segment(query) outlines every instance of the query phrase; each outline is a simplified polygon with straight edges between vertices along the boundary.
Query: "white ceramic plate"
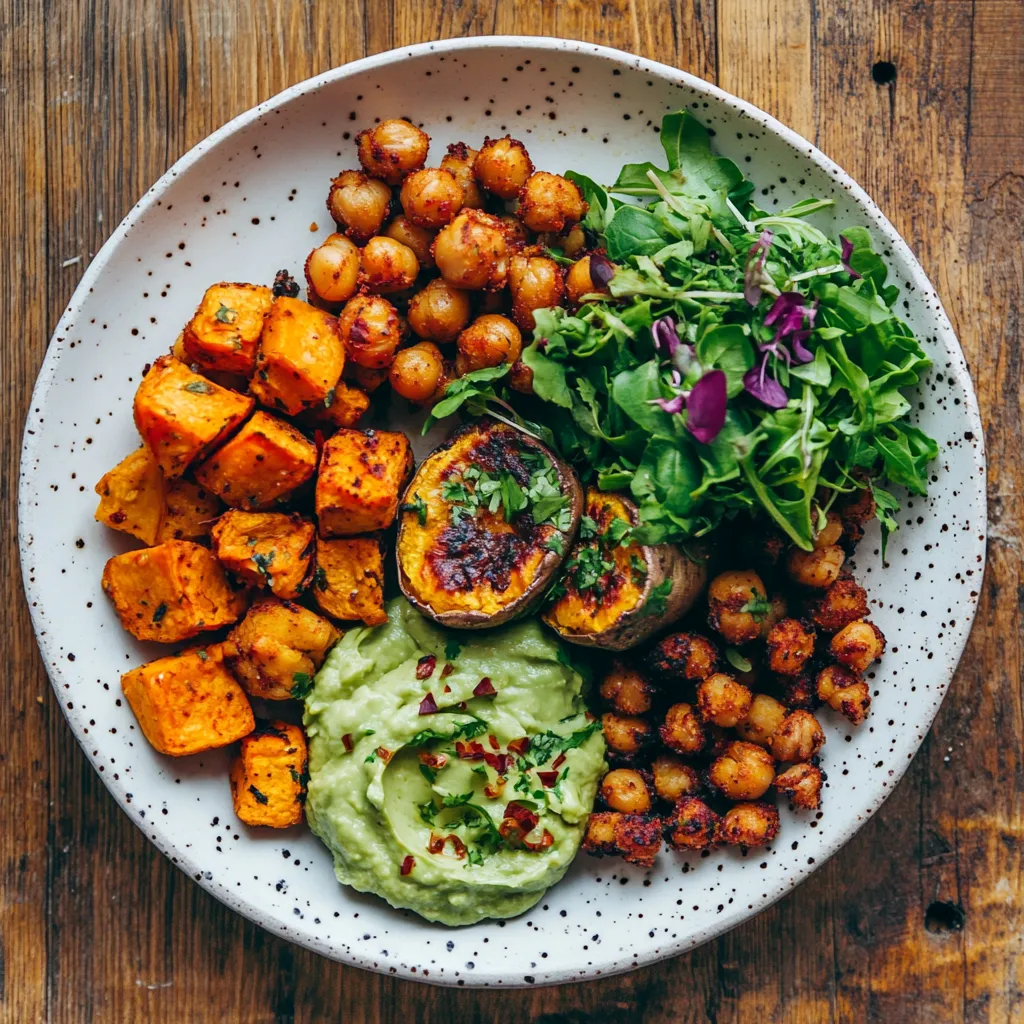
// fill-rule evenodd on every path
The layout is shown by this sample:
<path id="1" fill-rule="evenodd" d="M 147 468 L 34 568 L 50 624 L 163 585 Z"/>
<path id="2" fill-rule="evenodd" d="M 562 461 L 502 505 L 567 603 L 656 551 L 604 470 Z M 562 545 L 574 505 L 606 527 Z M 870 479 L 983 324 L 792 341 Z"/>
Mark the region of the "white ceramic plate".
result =
<path id="1" fill-rule="evenodd" d="M 556 39 L 497 37 L 419 45 L 361 60 L 299 84 L 237 118 L 189 152 L 144 195 L 89 266 L 54 334 L 37 384 L 25 433 L 20 494 L 20 543 L 25 581 L 35 627 L 53 686 L 75 735 L 119 804 L 162 852 L 219 899 L 274 932 L 349 964 L 438 983 L 511 986 L 573 980 L 621 971 L 684 951 L 748 918 L 793 888 L 852 836 L 894 788 L 929 728 L 965 644 L 982 579 L 986 519 L 982 431 L 965 361 L 934 289 L 902 239 L 861 189 L 812 145 L 750 105 L 678 70 L 606 48 Z M 537 166 L 559 172 L 572 167 L 607 182 L 624 162 L 662 156 L 656 129 L 664 112 L 686 105 L 715 130 L 717 147 L 753 176 L 769 209 L 809 194 L 835 198 L 835 210 L 816 222 L 826 230 L 867 223 L 884 249 L 906 299 L 902 309 L 935 362 L 919 397 L 919 424 L 941 442 L 930 500 L 909 500 L 883 572 L 875 532 L 862 545 L 856 567 L 891 646 L 873 682 L 877 693 L 868 724 L 856 730 L 829 716 L 824 811 L 816 817 L 784 812 L 779 842 L 745 856 L 727 849 L 705 859 L 664 853 L 650 872 L 583 856 L 537 907 L 516 920 L 448 930 L 337 886 L 327 850 L 304 829 L 262 833 L 239 825 L 232 812 L 225 751 L 173 761 L 150 749 L 120 696 L 119 675 L 158 653 L 124 634 L 99 585 L 104 561 L 130 541 L 94 522 L 94 481 L 138 444 L 130 409 L 143 366 L 169 347 L 208 284 L 222 279 L 270 282 L 282 266 L 298 274 L 311 245 L 331 228 L 324 204 L 330 176 L 357 163 L 350 134 L 380 117 L 407 115 L 431 134 L 433 163 L 451 142 L 510 132 L 524 140 Z"/>

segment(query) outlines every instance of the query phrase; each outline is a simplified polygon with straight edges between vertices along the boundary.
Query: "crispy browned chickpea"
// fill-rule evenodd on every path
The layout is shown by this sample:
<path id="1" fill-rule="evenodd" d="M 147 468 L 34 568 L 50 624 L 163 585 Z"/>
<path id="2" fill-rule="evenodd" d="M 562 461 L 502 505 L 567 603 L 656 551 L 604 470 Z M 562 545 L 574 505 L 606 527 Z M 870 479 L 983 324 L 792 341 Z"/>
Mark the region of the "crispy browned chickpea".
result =
<path id="1" fill-rule="evenodd" d="M 649 739 L 652 730 L 650 723 L 640 717 L 624 716 L 609 712 L 602 716 L 602 728 L 606 744 L 612 753 L 621 757 L 628 757 L 639 752 Z"/>
<path id="2" fill-rule="evenodd" d="M 673 805 L 682 798 L 696 793 L 700 787 L 699 777 L 695 769 L 688 765 L 679 757 L 670 753 L 663 753 L 654 760 L 651 767 L 655 792 L 660 799 Z"/>
<path id="3" fill-rule="evenodd" d="M 346 302 L 355 292 L 358 284 L 360 252 L 357 246 L 343 234 L 334 233 L 310 253 L 304 266 L 308 290 L 324 302 L 330 304 Z"/>
<path id="4" fill-rule="evenodd" d="M 651 810 L 652 801 L 647 782 L 639 771 L 624 768 L 610 771 L 603 778 L 600 788 L 600 795 L 610 809 L 630 814 L 646 814 Z"/>
<path id="5" fill-rule="evenodd" d="M 512 256 L 509 263 L 508 281 L 512 299 L 512 319 L 522 330 L 534 330 L 534 310 L 561 305 L 564 290 L 562 270 L 556 262 L 548 257 L 518 253 Z"/>
<path id="6" fill-rule="evenodd" d="M 512 367 L 506 379 L 511 388 L 523 394 L 534 394 L 533 381 L 533 370 L 523 362 L 521 358 L 512 364 Z"/>
<path id="7" fill-rule="evenodd" d="M 788 794 L 794 807 L 805 810 L 817 810 L 821 804 L 820 794 L 825 775 L 817 766 L 806 763 L 799 763 L 792 766 L 775 777 L 775 790 Z"/>
<path id="8" fill-rule="evenodd" d="M 753 698 L 751 706 L 745 718 L 736 724 L 736 732 L 745 741 L 758 744 L 765 747 L 769 745 L 772 736 L 786 718 L 787 710 L 783 704 L 766 694 L 757 694 Z"/>
<path id="9" fill-rule="evenodd" d="M 718 659 L 717 651 L 710 641 L 700 635 L 680 632 L 665 637 L 649 652 L 644 661 L 647 671 L 657 680 L 667 682 L 697 681 L 705 678 L 713 672 Z"/>
<path id="10" fill-rule="evenodd" d="M 454 176 L 463 189 L 462 207 L 467 208 L 484 208 L 484 197 L 473 173 L 473 167 L 477 151 L 469 147 L 463 142 L 448 145 L 447 154 L 442 158 L 440 166 Z"/>
<path id="11" fill-rule="evenodd" d="M 412 286 L 419 272 L 419 263 L 413 250 L 395 239 L 385 236 L 376 236 L 368 240 L 362 251 L 360 281 L 371 291 L 378 294 L 387 294 L 403 290 Z"/>
<path id="12" fill-rule="evenodd" d="M 454 341 L 469 322 L 471 314 L 470 300 L 467 292 L 454 288 L 441 277 L 431 281 L 410 299 L 407 314 L 409 324 L 414 333 L 420 337 L 440 343 L 449 343 Z"/>
<path id="13" fill-rule="evenodd" d="M 432 342 L 424 341 L 396 353 L 390 368 L 389 378 L 392 388 L 396 393 L 410 401 L 418 403 L 424 403 L 435 394 L 444 370 L 442 353 Z"/>
<path id="14" fill-rule="evenodd" d="M 848 624 L 833 637 L 829 649 L 832 655 L 841 663 L 859 672 L 863 672 L 875 661 L 881 658 L 885 649 L 885 638 L 881 631 L 870 620 L 858 620 Z"/>
<path id="15" fill-rule="evenodd" d="M 457 340 L 456 371 L 459 376 L 474 370 L 516 362 L 522 353 L 522 341 L 519 329 L 507 318 L 497 314 L 486 314 L 479 317 L 460 333 Z"/>
<path id="16" fill-rule="evenodd" d="M 873 494 L 870 488 L 864 488 L 840 503 L 837 511 L 843 526 L 843 533 L 844 539 L 848 544 L 855 545 L 863 535 L 863 524 L 874 518 L 876 511 L 876 505 Z"/>
<path id="17" fill-rule="evenodd" d="M 842 574 L 816 601 L 809 602 L 808 609 L 813 622 L 826 633 L 835 633 L 852 622 L 865 617 L 868 613 L 867 594 L 851 575 Z"/>
<path id="18" fill-rule="evenodd" d="M 712 723 L 723 728 L 732 728 L 749 713 L 752 703 L 752 695 L 749 689 L 725 673 L 718 672 L 711 675 L 697 686 L 698 713 L 703 721 Z"/>
<path id="19" fill-rule="evenodd" d="M 378 233 L 389 211 L 391 200 L 391 190 L 384 182 L 367 176 L 359 171 L 350 170 L 343 172 L 333 180 L 327 201 L 328 210 L 335 221 L 354 242 L 361 243 Z"/>
<path id="20" fill-rule="evenodd" d="M 772 753 L 777 760 L 785 762 L 805 762 L 818 754 L 825 742 L 825 735 L 815 716 L 806 710 L 797 710 L 790 713 L 772 736 L 770 747 Z"/>
<path id="21" fill-rule="evenodd" d="M 504 229 L 507 241 L 510 247 L 523 246 L 530 244 L 531 234 L 518 218 L 510 214 L 505 214 L 498 217 Z"/>
<path id="22" fill-rule="evenodd" d="M 786 598 L 780 593 L 774 593 L 768 599 L 769 606 L 761 620 L 759 632 L 760 638 L 766 640 L 769 634 L 776 624 L 786 617 L 788 609 Z"/>
<path id="23" fill-rule="evenodd" d="M 433 253 L 437 266 L 444 278 L 455 287 L 471 290 L 499 290 L 505 285 L 508 271 L 508 248 L 504 231 L 498 218 L 477 210 L 464 210 L 451 223 L 442 228 L 434 242 Z"/>
<path id="24" fill-rule="evenodd" d="M 406 216 L 400 215 L 392 218 L 385 231 L 385 235 L 407 246 L 414 252 L 421 267 L 429 268 L 435 266 L 431 250 L 436 231 L 415 225 Z"/>
<path id="25" fill-rule="evenodd" d="M 815 634 L 796 619 L 787 618 L 782 620 L 773 627 L 767 637 L 766 644 L 769 655 L 769 666 L 772 671 L 780 675 L 794 676 L 800 674 L 814 652 Z"/>
<path id="26" fill-rule="evenodd" d="M 668 709 L 665 719 L 659 730 L 662 741 L 668 748 L 682 754 L 692 755 L 701 751 L 705 741 L 705 733 L 702 725 L 692 706 L 686 703 L 678 703 Z"/>
<path id="27" fill-rule="evenodd" d="M 715 759 L 708 770 L 708 782 L 728 799 L 737 801 L 758 799 L 773 783 L 775 763 L 771 754 L 764 747 L 742 741 L 732 741 L 726 748 L 723 754 Z"/>
<path id="28" fill-rule="evenodd" d="M 757 638 L 760 632 L 760 623 L 770 610 L 766 595 L 766 589 L 760 577 L 752 570 L 736 570 L 722 573 L 712 580 L 708 589 L 709 625 L 720 633 L 731 644 L 741 645 Z"/>
<path id="29" fill-rule="evenodd" d="M 429 147 L 429 135 L 406 120 L 398 119 L 389 119 L 357 134 L 356 139 L 359 159 L 367 173 L 392 185 L 398 185 L 405 176 L 424 165 Z"/>
<path id="30" fill-rule="evenodd" d="M 519 202 L 518 217 L 533 232 L 562 232 L 566 227 L 579 222 L 586 215 L 588 207 L 578 186 L 562 176 L 543 171 L 537 171 L 531 175 L 519 191 Z"/>
<path id="31" fill-rule="evenodd" d="M 439 228 L 449 223 L 462 207 L 463 189 L 452 173 L 440 168 L 424 168 L 409 175 L 401 185 L 400 199 L 405 216 L 414 224 L 427 228 Z"/>
<path id="32" fill-rule="evenodd" d="M 653 690 L 649 682 L 637 671 L 626 666 L 622 662 L 614 660 L 610 671 L 601 682 L 599 689 L 601 698 L 618 712 L 625 715 L 641 715 L 650 710 Z"/>
<path id="33" fill-rule="evenodd" d="M 839 543 L 843 531 L 841 519 L 836 512 L 831 511 L 826 514 L 826 523 L 818 533 L 814 540 L 814 547 L 819 550 Z"/>
<path id="34" fill-rule="evenodd" d="M 626 862 L 648 867 L 653 864 L 662 842 L 660 818 L 648 816 L 627 814 L 610 811 L 590 814 L 582 845 L 583 850 L 592 856 L 621 855 Z"/>
<path id="35" fill-rule="evenodd" d="M 839 545 L 833 545 L 808 552 L 795 548 L 791 549 L 786 564 L 787 573 L 794 583 L 809 588 L 824 589 L 832 585 L 838 577 L 845 560 L 845 553 Z"/>
<path id="36" fill-rule="evenodd" d="M 575 259 L 581 257 L 586 247 L 586 235 L 581 225 L 574 224 L 562 233 L 545 232 L 538 239 L 538 244 L 551 249 L 560 250 L 566 258 Z"/>
<path id="37" fill-rule="evenodd" d="M 790 709 L 812 710 L 818 707 L 821 703 L 817 696 L 815 679 L 809 672 L 803 672 L 795 676 L 778 676 L 774 678 L 780 698 L 785 705 Z"/>
<path id="38" fill-rule="evenodd" d="M 487 190 L 503 199 L 514 199 L 533 171 L 533 166 L 525 147 L 522 143 L 507 135 L 498 139 L 486 138 L 474 161 L 473 170 L 476 180 Z"/>
<path id="39" fill-rule="evenodd" d="M 728 810 L 722 820 L 718 832 L 718 839 L 727 844 L 750 848 L 766 844 L 775 839 L 779 830 L 779 817 L 777 809 L 769 803 L 740 803 Z"/>
<path id="40" fill-rule="evenodd" d="M 855 672 L 841 665 L 831 665 L 823 668 L 817 677 L 817 691 L 819 698 L 845 717 L 854 725 L 859 725 L 866 719 L 871 703 L 870 691 L 866 682 Z"/>
<path id="41" fill-rule="evenodd" d="M 672 810 L 663 820 L 663 832 L 668 845 L 677 850 L 703 850 L 712 848 L 717 840 L 721 819 L 706 803 L 694 797 L 684 797 L 678 801 Z"/>
<path id="42" fill-rule="evenodd" d="M 350 357 L 346 362 L 342 378 L 353 382 L 360 388 L 369 394 L 373 393 L 389 380 L 389 371 L 387 367 L 381 368 L 371 368 L 359 365 Z"/>
<path id="43" fill-rule="evenodd" d="M 349 357 L 353 362 L 369 369 L 382 369 L 389 366 L 403 336 L 402 323 L 392 303 L 379 296 L 357 295 L 348 301 L 339 318 L 339 329 Z"/>

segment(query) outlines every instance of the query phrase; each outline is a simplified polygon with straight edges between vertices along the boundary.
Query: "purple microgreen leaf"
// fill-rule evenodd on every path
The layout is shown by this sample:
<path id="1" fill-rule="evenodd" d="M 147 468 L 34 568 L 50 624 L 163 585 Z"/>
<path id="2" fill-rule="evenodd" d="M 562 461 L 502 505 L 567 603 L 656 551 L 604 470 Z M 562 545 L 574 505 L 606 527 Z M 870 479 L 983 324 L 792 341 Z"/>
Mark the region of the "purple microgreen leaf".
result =
<path id="1" fill-rule="evenodd" d="M 776 299 L 764 320 L 765 325 L 772 326 L 776 321 L 785 316 L 795 307 L 803 304 L 803 296 L 797 292 L 783 292 Z"/>
<path id="2" fill-rule="evenodd" d="M 664 316 L 654 322 L 651 329 L 656 349 L 671 358 L 676 351 L 680 344 L 675 321 L 671 316 Z"/>
<path id="3" fill-rule="evenodd" d="M 591 254 L 589 261 L 589 271 L 592 284 L 597 289 L 605 288 L 615 275 L 615 265 L 606 257 L 600 254 Z"/>
<path id="4" fill-rule="evenodd" d="M 813 361 L 814 355 L 805 347 L 804 342 L 810 337 L 811 329 L 803 329 L 793 334 L 789 340 L 792 351 L 797 360 L 801 363 L 807 363 Z"/>
<path id="5" fill-rule="evenodd" d="M 665 412 L 671 414 L 677 414 L 681 412 L 685 406 L 685 399 L 683 395 L 679 394 L 670 399 L 660 398 L 650 400 L 650 403 L 657 405 Z"/>
<path id="6" fill-rule="evenodd" d="M 840 234 L 840 238 L 842 250 L 841 261 L 845 270 L 850 274 L 853 279 L 861 279 L 862 275 L 856 272 L 848 262 L 854 251 L 854 245 L 844 236 Z"/>
<path id="7" fill-rule="evenodd" d="M 672 362 L 675 369 L 684 377 L 688 374 L 696 362 L 696 356 L 694 346 L 680 343 L 672 356 Z"/>
<path id="8" fill-rule="evenodd" d="M 770 230 L 764 230 L 748 252 L 744 273 L 744 297 L 749 305 L 755 306 L 760 302 L 762 295 L 761 280 L 768 252 L 772 244 L 773 234 Z"/>
<path id="9" fill-rule="evenodd" d="M 743 384 L 746 391 L 754 397 L 770 408 L 777 409 L 785 408 L 788 403 L 788 396 L 777 380 L 767 375 L 767 369 L 769 352 L 765 351 L 760 366 L 755 366 L 744 375 Z"/>
<path id="10" fill-rule="evenodd" d="M 721 370 L 710 370 L 696 383 L 687 400 L 688 417 L 686 425 L 692 435 L 701 443 L 707 444 L 714 440 L 724 425 L 726 416 L 727 400 L 727 383 L 725 373 Z"/>

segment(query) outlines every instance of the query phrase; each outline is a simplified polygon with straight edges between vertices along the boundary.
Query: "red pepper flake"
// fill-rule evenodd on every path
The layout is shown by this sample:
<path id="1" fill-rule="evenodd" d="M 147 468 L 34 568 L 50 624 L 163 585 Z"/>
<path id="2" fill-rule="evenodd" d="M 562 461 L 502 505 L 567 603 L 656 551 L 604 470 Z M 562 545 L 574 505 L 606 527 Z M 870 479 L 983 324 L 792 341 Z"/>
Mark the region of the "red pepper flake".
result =
<path id="1" fill-rule="evenodd" d="M 407 855 L 403 860 L 401 865 L 400 872 L 402 876 L 406 876 L 410 874 L 415 865 L 415 858 L 411 855 Z"/>
<path id="2" fill-rule="evenodd" d="M 462 701 L 455 706 L 460 710 L 468 710 L 468 705 L 466 701 Z"/>
<path id="3" fill-rule="evenodd" d="M 467 855 L 467 848 L 460 838 L 453 834 L 449 834 L 447 838 L 452 844 L 453 851 L 457 859 L 465 859 Z"/>
<path id="4" fill-rule="evenodd" d="M 444 850 L 445 839 L 443 836 L 439 836 L 431 832 L 429 838 L 427 846 L 427 851 L 432 854 L 439 854 Z"/>
<path id="5" fill-rule="evenodd" d="M 528 849 L 532 851 L 536 851 L 550 847 L 553 843 L 553 835 L 545 828 L 539 841 L 531 841 L 525 835 L 523 838 L 523 844 Z"/>
<path id="6" fill-rule="evenodd" d="M 503 775 L 499 775 L 497 779 L 492 783 L 488 783 L 484 788 L 485 795 L 490 799 L 499 799 L 508 780 Z"/>
<path id="7" fill-rule="evenodd" d="M 526 736 L 509 742 L 507 745 L 508 750 L 513 753 L 520 756 L 524 756 L 530 748 L 530 739 Z"/>
<path id="8" fill-rule="evenodd" d="M 376 752 L 381 761 L 387 764 L 393 755 L 391 751 L 381 746 L 377 748 Z"/>
<path id="9" fill-rule="evenodd" d="M 416 676 L 417 680 L 424 680 L 430 678 L 435 669 L 437 660 L 435 655 L 429 654 L 419 659 L 417 663 Z"/>
<path id="10" fill-rule="evenodd" d="M 558 777 L 558 771 L 544 771 L 542 772 L 538 772 L 537 775 L 542 785 L 546 788 L 551 788 L 557 783 Z"/>
<path id="11" fill-rule="evenodd" d="M 446 755 L 442 753 L 433 753 L 426 751 L 420 751 L 418 757 L 420 762 L 430 768 L 437 770 L 444 768 L 448 764 L 448 759 Z"/>
<path id="12" fill-rule="evenodd" d="M 418 714 L 421 716 L 434 714 L 438 713 L 439 709 L 431 692 L 428 692 L 421 702 L 419 706 Z"/>
<path id="13" fill-rule="evenodd" d="M 527 832 L 538 826 L 538 815 L 524 805 L 512 800 L 506 807 L 505 812 L 505 817 L 514 819 Z"/>
<path id="14" fill-rule="evenodd" d="M 565 762 L 566 758 L 566 754 L 564 752 L 559 754 L 557 758 L 552 762 L 552 768 L 557 769 Z"/>
<path id="15" fill-rule="evenodd" d="M 450 663 L 446 663 L 443 668 L 441 674 L 441 678 L 445 678 L 451 674 L 454 670 L 454 666 Z"/>
<path id="16" fill-rule="evenodd" d="M 317 459 L 319 460 L 325 444 L 325 440 L 323 432 L 317 428 L 314 432 L 314 442 L 316 450 Z"/>
<path id="17" fill-rule="evenodd" d="M 342 741 L 346 751 L 351 752 L 354 746 L 352 736 L 352 735 L 347 733 L 342 736 Z"/>
<path id="18" fill-rule="evenodd" d="M 482 755 L 483 760 L 488 766 L 492 768 L 500 775 L 505 775 L 508 770 L 510 758 L 510 754 L 496 754 L 484 751 Z"/>
<path id="19" fill-rule="evenodd" d="M 488 740 L 493 750 L 500 750 L 500 745 L 497 738 L 494 734 L 489 734 Z"/>
<path id="20" fill-rule="evenodd" d="M 474 689 L 474 696 L 480 697 L 496 695 L 496 691 L 489 677 L 483 677 Z"/>
<path id="21" fill-rule="evenodd" d="M 451 692 L 451 688 L 447 683 L 444 687 L 443 692 L 447 694 Z"/>
<path id="22" fill-rule="evenodd" d="M 588 710 L 585 714 L 585 720 L 588 722 L 592 722 L 596 721 L 596 717 L 591 713 Z"/>
<path id="23" fill-rule="evenodd" d="M 459 758 L 465 760 L 482 760 L 486 756 L 482 745 L 477 741 L 470 741 L 456 740 L 456 753 Z"/>

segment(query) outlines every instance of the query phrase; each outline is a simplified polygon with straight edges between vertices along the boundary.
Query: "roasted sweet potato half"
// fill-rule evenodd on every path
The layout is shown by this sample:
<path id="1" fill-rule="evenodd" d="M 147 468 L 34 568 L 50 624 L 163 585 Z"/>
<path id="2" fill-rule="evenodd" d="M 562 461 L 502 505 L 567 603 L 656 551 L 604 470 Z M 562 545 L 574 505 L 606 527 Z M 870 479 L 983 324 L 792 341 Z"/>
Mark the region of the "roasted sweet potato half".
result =
<path id="1" fill-rule="evenodd" d="M 554 591 L 555 600 L 544 613 L 543 620 L 570 643 L 619 651 L 636 646 L 652 634 L 679 619 L 692 606 L 706 583 L 706 567 L 690 560 L 678 547 L 668 544 L 649 545 L 630 542 L 630 531 L 639 521 L 637 507 L 624 495 L 605 493 L 592 488 L 587 491 L 586 510 L 577 542 L 566 561 L 562 579 Z"/>
<path id="2" fill-rule="evenodd" d="M 397 547 L 399 583 L 404 594 L 422 613 L 453 629 L 493 627 L 531 610 L 539 602 L 561 565 L 577 531 L 582 508 L 582 491 L 573 471 L 540 442 L 507 425 L 486 418 L 463 428 L 424 461 L 405 493 L 401 509 Z"/>

